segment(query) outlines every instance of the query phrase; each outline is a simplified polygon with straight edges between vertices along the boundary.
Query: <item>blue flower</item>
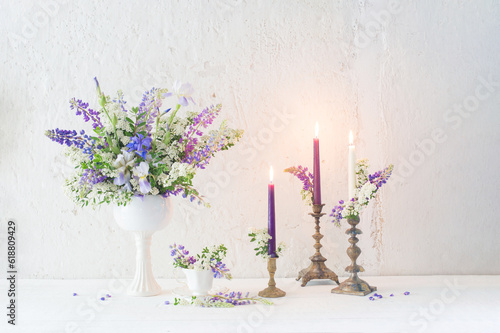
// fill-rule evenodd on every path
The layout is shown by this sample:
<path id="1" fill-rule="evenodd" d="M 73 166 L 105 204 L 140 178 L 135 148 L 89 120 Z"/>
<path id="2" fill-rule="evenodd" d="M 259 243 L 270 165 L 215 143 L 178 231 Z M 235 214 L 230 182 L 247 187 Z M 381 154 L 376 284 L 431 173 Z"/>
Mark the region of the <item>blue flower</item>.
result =
<path id="1" fill-rule="evenodd" d="M 145 160 L 146 158 L 147 151 L 149 151 L 151 147 L 151 143 L 152 141 L 151 137 L 146 137 L 146 138 L 141 134 L 137 134 L 137 135 L 131 138 L 131 142 L 127 145 L 127 148 L 129 148 L 129 152 L 134 151 Z"/>

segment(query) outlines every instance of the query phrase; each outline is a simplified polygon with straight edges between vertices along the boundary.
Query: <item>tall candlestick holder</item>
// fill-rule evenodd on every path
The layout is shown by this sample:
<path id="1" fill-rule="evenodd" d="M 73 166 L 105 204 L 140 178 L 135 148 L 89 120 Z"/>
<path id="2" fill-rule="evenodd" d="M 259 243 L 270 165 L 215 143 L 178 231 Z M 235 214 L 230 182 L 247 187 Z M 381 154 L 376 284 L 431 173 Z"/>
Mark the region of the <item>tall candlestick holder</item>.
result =
<path id="1" fill-rule="evenodd" d="M 276 283 L 274 279 L 274 277 L 276 270 L 276 259 L 278 258 L 269 258 L 268 260 L 268 264 L 267 266 L 270 277 L 268 284 L 268 287 L 258 293 L 259 296 L 267 298 L 273 298 L 284 297 L 287 293 L 276 287 Z"/>
<path id="2" fill-rule="evenodd" d="M 338 276 L 331 270 L 326 267 L 325 262 L 327 259 L 321 255 L 320 251 L 321 245 L 320 241 L 324 236 L 320 232 L 320 218 L 326 213 L 321 213 L 324 204 L 319 205 L 315 204 L 311 207 L 313 208 L 313 213 L 309 213 L 309 215 L 313 216 L 315 220 L 316 228 L 315 226 L 316 232 L 312 237 L 314 238 L 316 242 L 314 246 L 316 253 L 310 257 L 311 263 L 309 267 L 300 271 L 298 276 L 297 281 L 302 280 L 301 286 L 304 287 L 310 280 L 317 279 L 329 279 L 339 284 Z"/>
<path id="3" fill-rule="evenodd" d="M 360 240 L 355 236 L 362 234 L 362 230 L 355 228 L 359 222 L 359 217 L 352 218 L 348 218 L 347 221 L 352 227 L 346 231 L 346 234 L 350 234 L 349 243 L 352 245 L 347 249 L 347 253 L 351 260 L 351 266 L 346 267 L 345 271 L 350 273 L 349 278 L 341 283 L 338 287 L 332 289 L 332 293 L 364 296 L 377 290 L 377 288 L 371 286 L 366 282 L 360 279 L 357 274 L 359 272 L 364 272 L 364 268 L 356 263 L 356 261 L 362 250 L 355 244 Z"/>

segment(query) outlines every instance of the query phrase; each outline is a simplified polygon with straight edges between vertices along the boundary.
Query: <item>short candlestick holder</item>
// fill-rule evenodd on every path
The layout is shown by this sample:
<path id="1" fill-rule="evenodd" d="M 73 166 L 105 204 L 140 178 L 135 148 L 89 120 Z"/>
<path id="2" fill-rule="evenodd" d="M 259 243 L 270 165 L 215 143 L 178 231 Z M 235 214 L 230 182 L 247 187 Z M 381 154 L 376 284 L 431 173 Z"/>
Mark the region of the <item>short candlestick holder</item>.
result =
<path id="1" fill-rule="evenodd" d="M 326 267 L 325 262 L 327 259 L 321 255 L 320 250 L 321 246 L 320 241 L 324 236 L 320 232 L 320 218 L 326 213 L 321 213 L 324 204 L 319 205 L 313 204 L 313 213 L 309 213 L 309 215 L 313 216 L 315 220 L 316 228 L 315 226 L 316 232 L 312 237 L 316 240 L 314 247 L 316 249 L 316 253 L 310 257 L 311 263 L 309 267 L 300 271 L 298 276 L 297 281 L 302 280 L 301 286 L 304 287 L 310 280 L 317 279 L 329 279 L 339 284 L 338 276 L 331 270 Z"/>
<path id="2" fill-rule="evenodd" d="M 268 287 L 258 293 L 259 297 L 271 298 L 285 297 L 286 293 L 280 289 L 276 287 L 276 283 L 274 279 L 274 277 L 276 270 L 276 259 L 278 258 L 269 258 L 268 261 L 268 269 L 270 277 L 268 284 Z"/>
<path id="3" fill-rule="evenodd" d="M 352 218 L 348 218 L 347 221 L 352 227 L 346 231 L 346 234 L 350 234 L 349 243 L 352 245 L 347 249 L 347 253 L 351 260 L 351 266 L 346 267 L 345 271 L 350 273 L 350 277 L 344 281 L 336 288 L 332 289 L 332 293 L 364 296 L 377 290 L 377 288 L 369 285 L 368 283 L 360 279 L 357 274 L 359 272 L 364 272 L 364 268 L 356 263 L 357 258 L 358 258 L 362 250 L 355 244 L 360 240 L 355 236 L 362 234 L 362 230 L 355 228 L 359 222 L 359 217 Z"/>

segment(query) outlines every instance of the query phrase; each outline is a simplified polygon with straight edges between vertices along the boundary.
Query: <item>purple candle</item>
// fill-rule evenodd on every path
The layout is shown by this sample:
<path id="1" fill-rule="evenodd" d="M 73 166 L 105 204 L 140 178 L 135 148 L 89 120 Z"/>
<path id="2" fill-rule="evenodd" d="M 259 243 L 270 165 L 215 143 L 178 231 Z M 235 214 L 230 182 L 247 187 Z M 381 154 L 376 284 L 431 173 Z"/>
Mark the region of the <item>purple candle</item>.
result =
<path id="1" fill-rule="evenodd" d="M 268 232 L 271 237 L 268 244 L 268 255 L 273 258 L 277 257 L 276 256 L 276 239 L 275 216 L 275 200 L 274 193 L 273 174 L 273 170 L 271 166 L 270 171 L 270 182 L 268 186 Z"/>
<path id="2" fill-rule="evenodd" d="M 319 130 L 318 123 L 316 123 L 316 136 L 313 140 L 314 163 L 313 168 L 313 205 L 321 205 L 321 195 L 320 174 L 320 166 L 319 147 L 319 143 L 318 134 Z"/>

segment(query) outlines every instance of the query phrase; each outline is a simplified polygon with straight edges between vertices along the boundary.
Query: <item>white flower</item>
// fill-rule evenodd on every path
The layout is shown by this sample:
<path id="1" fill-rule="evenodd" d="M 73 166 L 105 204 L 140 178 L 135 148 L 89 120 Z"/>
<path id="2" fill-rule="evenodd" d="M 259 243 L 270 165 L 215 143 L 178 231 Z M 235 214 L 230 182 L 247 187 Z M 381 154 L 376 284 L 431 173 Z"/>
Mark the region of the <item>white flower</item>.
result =
<path id="1" fill-rule="evenodd" d="M 151 191 L 151 186 L 147 179 L 147 177 L 149 174 L 149 164 L 143 161 L 137 166 L 133 168 L 133 173 L 136 178 L 138 178 L 141 193 L 146 194 Z"/>
<path id="2" fill-rule="evenodd" d="M 182 105 L 183 106 L 188 106 L 189 103 L 188 100 L 195 104 L 193 98 L 190 96 L 193 94 L 194 90 L 190 83 L 186 83 L 182 84 L 181 82 L 176 80 L 172 88 L 172 92 L 167 92 L 169 93 L 164 94 L 164 97 L 168 97 L 174 95 L 178 96 L 178 104 Z"/>
<path id="3" fill-rule="evenodd" d="M 130 179 L 131 178 L 129 169 L 134 165 L 135 161 L 135 157 L 133 152 L 127 152 L 126 149 L 122 149 L 122 154 L 119 154 L 116 159 L 113 163 L 113 167 L 118 171 L 118 176 L 115 178 L 113 183 L 116 185 L 125 185 L 125 189 L 129 191 L 131 190 Z"/>

